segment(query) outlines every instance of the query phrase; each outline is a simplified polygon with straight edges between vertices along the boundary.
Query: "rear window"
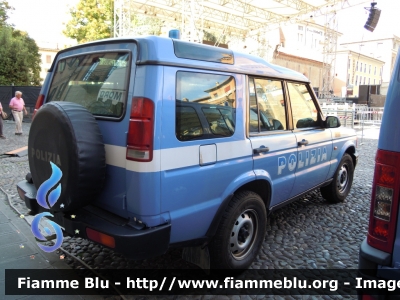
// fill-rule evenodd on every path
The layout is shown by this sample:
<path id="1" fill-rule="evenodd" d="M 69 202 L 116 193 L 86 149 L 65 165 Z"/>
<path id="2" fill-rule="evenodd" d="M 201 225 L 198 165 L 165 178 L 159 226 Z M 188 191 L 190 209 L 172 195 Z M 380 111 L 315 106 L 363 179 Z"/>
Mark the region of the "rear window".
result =
<path id="1" fill-rule="evenodd" d="M 76 56 L 60 60 L 56 65 L 48 97 L 46 102 L 57 101 L 65 101 L 77 103 L 85 107 L 92 113 L 98 116 L 113 117 L 121 117 L 123 113 L 127 95 L 128 78 L 130 67 L 130 56 L 129 52 L 104 52 L 102 53 L 94 53 Z"/>

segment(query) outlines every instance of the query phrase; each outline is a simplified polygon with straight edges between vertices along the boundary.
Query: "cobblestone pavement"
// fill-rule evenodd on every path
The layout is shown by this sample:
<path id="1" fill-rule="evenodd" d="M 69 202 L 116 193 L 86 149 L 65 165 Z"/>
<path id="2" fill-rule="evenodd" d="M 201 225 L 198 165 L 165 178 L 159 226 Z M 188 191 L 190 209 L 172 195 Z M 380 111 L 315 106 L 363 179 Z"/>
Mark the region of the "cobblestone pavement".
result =
<path id="1" fill-rule="evenodd" d="M 267 221 L 267 234 L 258 258 L 252 265 L 251 269 L 284 269 L 313 268 L 324 269 L 339 268 L 356 269 L 358 265 L 358 253 L 360 244 L 366 235 L 368 223 L 370 197 L 373 174 L 374 158 L 377 146 L 376 134 L 373 139 L 364 136 L 362 145 L 358 147 L 359 155 L 359 163 L 356 169 L 352 190 L 343 204 L 329 204 L 321 196 L 318 190 L 310 193 L 298 201 L 276 211 L 270 215 Z M 181 250 L 175 249 L 168 251 L 165 255 L 155 258 L 136 261 L 128 260 L 108 249 L 79 238 L 66 238 L 62 247 L 79 257 L 90 266 L 95 269 L 110 268 L 163 268 L 167 269 L 182 268 L 198 268 L 181 259 Z M 28 213 L 16 191 L 16 183 L 24 178 L 29 169 L 27 156 L 0 158 L 0 185 L 11 197 L 13 203 L 22 213 Z M 27 145 L 29 123 L 23 123 L 24 134 L 20 136 L 14 136 L 14 123 L 4 123 L 6 140 L 0 140 L 0 154 Z M 83 268 L 80 264 L 67 257 L 67 263 L 76 268 Z M 229 299 L 243 299 L 247 297 L 234 296 Z M 205 296 L 195 296 L 199 299 L 210 299 Z M 228 297 L 217 296 L 218 299 L 228 299 Z M 251 298 L 260 298 L 260 296 L 251 296 Z"/>

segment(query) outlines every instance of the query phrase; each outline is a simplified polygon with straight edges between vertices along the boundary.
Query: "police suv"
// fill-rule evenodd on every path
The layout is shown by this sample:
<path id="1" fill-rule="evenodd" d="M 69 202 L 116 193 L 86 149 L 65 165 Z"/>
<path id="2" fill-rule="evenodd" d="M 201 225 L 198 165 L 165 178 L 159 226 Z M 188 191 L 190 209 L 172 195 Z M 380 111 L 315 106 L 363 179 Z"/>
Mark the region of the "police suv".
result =
<path id="1" fill-rule="evenodd" d="M 61 170 L 59 199 L 48 206 L 53 218 L 68 234 L 86 238 L 135 259 L 161 255 L 171 247 L 183 247 L 187 257 L 205 262 L 202 267 L 237 269 L 248 268 L 257 255 L 265 236 L 267 214 L 287 204 L 314 189 L 320 188 L 323 198 L 335 203 L 344 201 L 350 190 L 357 161 L 355 130 L 340 127 L 340 120 L 334 116 L 324 117 L 308 79 L 300 73 L 268 63 L 260 58 L 225 49 L 168 38 L 148 37 L 107 39 L 76 46 L 59 52 L 56 57 L 45 81 L 36 105 L 36 113 L 30 129 L 28 146 L 30 172 L 25 180 L 18 183 L 19 194 L 33 212 L 45 211 L 36 196 L 38 188 L 52 176 L 51 162 Z"/>

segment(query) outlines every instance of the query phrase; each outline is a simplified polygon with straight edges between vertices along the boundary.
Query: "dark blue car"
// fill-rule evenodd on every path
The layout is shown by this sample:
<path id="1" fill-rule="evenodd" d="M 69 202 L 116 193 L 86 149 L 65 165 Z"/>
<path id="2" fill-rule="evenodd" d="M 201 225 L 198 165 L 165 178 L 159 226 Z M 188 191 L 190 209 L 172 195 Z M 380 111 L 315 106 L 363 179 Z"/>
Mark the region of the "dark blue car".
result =
<path id="1" fill-rule="evenodd" d="M 393 72 L 386 99 L 375 162 L 375 167 L 371 199 L 370 218 L 369 223 L 368 234 L 361 245 L 359 259 L 359 272 L 365 280 L 368 280 L 368 287 L 374 288 L 380 279 L 382 284 L 388 280 L 400 280 L 400 225 L 398 216 L 399 212 L 400 168 L 400 124 L 398 116 L 400 109 L 400 53 L 399 51 Z M 373 292 L 364 290 L 362 293 L 366 295 L 360 295 L 362 299 L 393 299 L 393 295 L 389 295 L 389 289 L 376 289 Z M 367 295 L 372 293 L 376 296 Z"/>

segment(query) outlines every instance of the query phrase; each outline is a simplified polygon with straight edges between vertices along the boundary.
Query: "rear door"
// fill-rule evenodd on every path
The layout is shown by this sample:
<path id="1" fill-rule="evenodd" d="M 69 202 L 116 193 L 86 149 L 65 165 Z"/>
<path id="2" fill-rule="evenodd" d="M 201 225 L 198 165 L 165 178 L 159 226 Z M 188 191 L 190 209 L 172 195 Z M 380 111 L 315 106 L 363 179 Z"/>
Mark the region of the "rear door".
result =
<path id="1" fill-rule="evenodd" d="M 295 170 L 297 158 L 297 149 L 296 136 L 288 127 L 289 112 L 285 98 L 285 94 L 284 85 L 282 80 L 250 77 L 248 82 L 249 88 L 249 137 L 252 145 L 253 153 L 254 169 L 257 177 L 269 180 L 272 188 L 271 201 L 270 206 L 274 206 L 284 201 L 289 198 L 295 179 Z"/>
<path id="2" fill-rule="evenodd" d="M 105 146 L 107 168 L 105 186 L 96 203 L 117 214 L 127 217 L 125 198 L 126 194 L 125 176 L 126 136 L 129 118 L 127 111 L 130 107 L 130 100 L 133 87 L 133 80 L 136 66 L 133 62 L 136 57 L 137 50 L 136 45 L 132 44 L 105 44 L 83 48 L 74 48 L 64 52 L 60 52 L 52 70 L 52 80 L 47 93 L 46 102 L 57 101 L 66 101 L 80 104 L 93 114 L 100 128 Z"/>
<path id="3" fill-rule="evenodd" d="M 291 192 L 291 197 L 295 196 L 308 190 L 325 181 L 327 178 L 331 163 L 332 147 L 332 139 L 330 130 L 321 127 L 321 123 L 318 118 L 318 108 L 316 103 L 316 99 L 313 99 L 307 83 L 289 82 L 287 84 L 293 119 L 293 129 L 296 139 L 298 154 L 297 152 L 296 178 L 294 186 Z"/>

